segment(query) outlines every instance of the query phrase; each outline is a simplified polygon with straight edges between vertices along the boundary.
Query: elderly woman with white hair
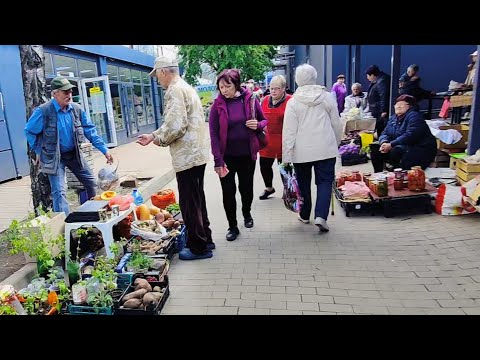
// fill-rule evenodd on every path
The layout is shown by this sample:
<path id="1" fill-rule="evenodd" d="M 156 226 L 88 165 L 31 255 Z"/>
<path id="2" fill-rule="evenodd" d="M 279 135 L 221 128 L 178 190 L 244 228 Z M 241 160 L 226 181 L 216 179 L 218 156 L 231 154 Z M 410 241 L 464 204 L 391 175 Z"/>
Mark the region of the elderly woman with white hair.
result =
<path id="1" fill-rule="evenodd" d="M 365 94 L 362 91 L 362 86 L 360 83 L 356 82 L 356 83 L 352 84 L 351 88 L 352 94 L 347 96 L 345 99 L 343 113 L 347 113 L 353 108 L 358 108 L 366 112 L 365 110 L 367 106 Z"/>
<path id="2" fill-rule="evenodd" d="M 336 102 L 324 86 L 316 85 L 317 72 L 313 66 L 304 63 L 295 69 L 295 80 L 298 87 L 293 97 L 287 104 L 284 118 L 282 147 L 283 163 L 292 162 L 296 171 L 300 194 L 302 202 L 298 219 L 305 224 L 309 224 L 312 205 L 311 194 L 312 166 L 315 173 L 315 183 L 317 187 L 317 195 L 314 213 L 314 222 L 322 232 L 330 231 L 326 222 L 328 215 L 332 191 L 332 186 L 335 175 L 335 164 L 343 128 L 343 121 L 339 116 Z"/>

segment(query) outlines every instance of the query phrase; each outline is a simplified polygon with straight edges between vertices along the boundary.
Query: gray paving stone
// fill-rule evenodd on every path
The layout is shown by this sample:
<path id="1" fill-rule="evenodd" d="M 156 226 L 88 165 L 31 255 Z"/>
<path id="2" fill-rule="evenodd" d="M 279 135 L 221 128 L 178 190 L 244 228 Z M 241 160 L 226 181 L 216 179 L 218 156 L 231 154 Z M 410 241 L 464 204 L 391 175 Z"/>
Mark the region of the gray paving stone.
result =
<path id="1" fill-rule="evenodd" d="M 238 313 L 238 307 L 207 307 L 207 310 L 206 314 L 209 315 L 237 315 Z"/>
<path id="2" fill-rule="evenodd" d="M 238 315 L 269 315 L 270 313 L 270 309 L 266 309 L 252 308 L 254 307 L 249 308 L 239 307 L 238 311 Z"/>

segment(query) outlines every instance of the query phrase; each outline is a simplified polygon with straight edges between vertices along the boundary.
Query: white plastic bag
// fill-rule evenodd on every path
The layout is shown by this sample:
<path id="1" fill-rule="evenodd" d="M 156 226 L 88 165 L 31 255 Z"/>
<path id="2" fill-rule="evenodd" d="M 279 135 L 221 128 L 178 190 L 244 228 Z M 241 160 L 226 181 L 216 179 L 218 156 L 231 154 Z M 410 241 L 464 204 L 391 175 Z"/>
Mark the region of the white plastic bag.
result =
<path id="1" fill-rule="evenodd" d="M 110 190 L 119 179 L 117 172 L 118 166 L 118 162 L 116 169 L 112 166 L 108 165 L 101 169 L 98 173 L 98 187 L 105 191 Z"/>
<path id="2" fill-rule="evenodd" d="M 140 236 L 141 238 L 146 240 L 157 241 L 161 240 L 161 238 L 167 234 L 166 229 L 159 223 L 155 220 L 144 220 L 136 221 L 132 222 L 130 232 L 132 236 Z M 139 226 L 140 223 L 149 223 L 152 231 L 144 229 Z"/>

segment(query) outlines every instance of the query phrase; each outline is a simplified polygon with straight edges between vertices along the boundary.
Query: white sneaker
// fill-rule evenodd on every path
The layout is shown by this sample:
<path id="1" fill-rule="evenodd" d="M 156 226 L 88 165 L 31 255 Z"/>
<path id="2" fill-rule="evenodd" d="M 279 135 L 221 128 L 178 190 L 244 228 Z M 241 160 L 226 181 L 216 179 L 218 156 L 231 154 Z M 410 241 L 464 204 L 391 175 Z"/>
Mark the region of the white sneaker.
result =
<path id="1" fill-rule="evenodd" d="M 316 217 L 315 220 L 315 225 L 319 227 L 320 231 L 324 232 L 328 232 L 329 230 L 329 228 L 326 222 L 326 220 L 320 217 Z"/>
<path id="2" fill-rule="evenodd" d="M 306 220 L 302 218 L 299 216 L 296 218 L 301 222 L 305 224 L 309 224 L 311 222 L 308 220 Z"/>

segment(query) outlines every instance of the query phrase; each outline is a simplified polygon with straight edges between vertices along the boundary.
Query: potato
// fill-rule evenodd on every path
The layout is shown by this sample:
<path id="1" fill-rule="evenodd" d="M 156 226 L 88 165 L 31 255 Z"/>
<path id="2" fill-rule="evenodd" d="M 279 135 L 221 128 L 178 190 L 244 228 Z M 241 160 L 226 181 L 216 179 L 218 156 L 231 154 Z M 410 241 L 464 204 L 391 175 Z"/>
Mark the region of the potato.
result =
<path id="1" fill-rule="evenodd" d="M 164 222 L 165 221 L 165 217 L 163 213 L 161 212 L 159 212 L 155 217 L 156 221 L 160 223 L 160 224 Z"/>
<path id="2" fill-rule="evenodd" d="M 156 286 L 153 288 L 153 292 L 161 292 L 161 287 L 160 286 Z"/>
<path id="3" fill-rule="evenodd" d="M 134 283 L 135 287 L 135 291 L 139 290 L 140 289 L 144 289 L 148 291 L 146 292 L 150 292 L 152 291 L 152 287 L 151 286 L 148 282 L 147 280 L 141 278 L 137 278 Z"/>
<path id="4" fill-rule="evenodd" d="M 146 310 L 153 310 L 159 302 L 162 297 L 162 294 L 157 292 L 149 292 L 151 293 L 147 293 L 143 298 L 143 304 Z"/>
<path id="5" fill-rule="evenodd" d="M 123 304 L 123 307 L 126 308 L 134 309 L 135 308 L 139 308 L 143 304 L 142 300 L 137 298 L 132 298 L 134 299 L 130 299 Z"/>
<path id="6" fill-rule="evenodd" d="M 123 303 L 124 303 L 131 299 L 140 299 L 148 292 L 146 289 L 142 288 L 127 294 L 123 297 L 122 302 Z"/>

